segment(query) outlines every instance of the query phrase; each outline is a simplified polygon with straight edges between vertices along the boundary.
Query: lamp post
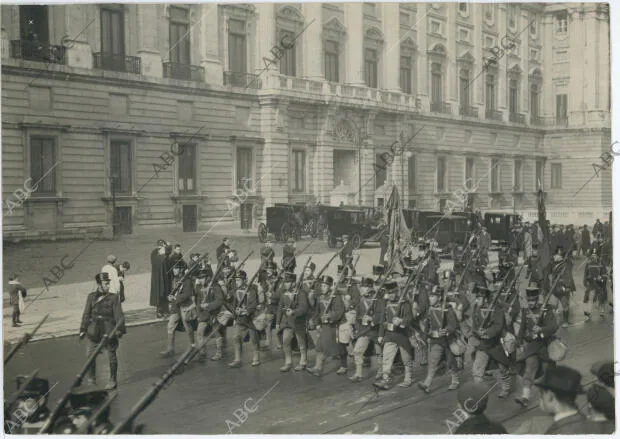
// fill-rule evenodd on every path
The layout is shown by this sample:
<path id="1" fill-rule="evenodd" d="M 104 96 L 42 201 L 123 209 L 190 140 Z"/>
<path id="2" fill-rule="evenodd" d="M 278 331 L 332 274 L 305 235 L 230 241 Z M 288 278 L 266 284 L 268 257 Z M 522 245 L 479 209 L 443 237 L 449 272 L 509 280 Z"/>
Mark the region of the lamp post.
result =
<path id="1" fill-rule="evenodd" d="M 118 179 L 118 174 L 114 171 L 109 177 L 111 185 L 112 205 L 112 217 L 113 237 L 115 238 L 117 234 L 117 226 L 116 203 L 116 182 Z"/>

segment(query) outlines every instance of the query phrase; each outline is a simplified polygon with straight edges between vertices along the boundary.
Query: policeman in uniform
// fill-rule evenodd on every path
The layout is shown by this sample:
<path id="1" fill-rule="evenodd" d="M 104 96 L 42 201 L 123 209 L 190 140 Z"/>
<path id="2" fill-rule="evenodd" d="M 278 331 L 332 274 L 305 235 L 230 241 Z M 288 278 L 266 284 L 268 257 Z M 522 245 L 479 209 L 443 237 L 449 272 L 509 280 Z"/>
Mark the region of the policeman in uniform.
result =
<path id="1" fill-rule="evenodd" d="M 167 349 L 160 353 L 160 358 L 169 358 L 174 356 L 175 334 L 180 322 L 188 333 L 190 344 L 195 346 L 195 338 L 194 329 L 191 324 L 192 316 L 190 311 L 194 304 L 193 300 L 194 292 L 194 284 L 189 276 L 183 276 L 187 268 L 186 263 L 181 259 L 176 262 L 173 268 L 173 272 L 172 283 L 173 291 L 177 290 L 177 294 L 168 296 L 168 300 L 171 304 L 171 313 L 168 320 L 167 331 Z M 184 284 L 179 285 L 180 281 Z"/>
<path id="2" fill-rule="evenodd" d="M 277 316 L 277 331 L 282 333 L 282 342 L 284 354 L 284 364 L 280 371 L 287 372 L 293 368 L 292 351 L 292 345 L 293 337 L 296 338 L 301 353 L 300 363 L 295 367 L 294 371 L 303 371 L 307 366 L 307 348 L 306 317 L 308 309 L 308 300 L 305 292 L 301 287 L 297 292 L 296 287 L 296 275 L 293 273 L 285 273 L 284 282 L 284 292 L 280 298 Z"/>
<path id="3" fill-rule="evenodd" d="M 345 313 L 345 307 L 341 296 L 331 291 L 334 286 L 334 279 L 330 276 L 324 275 L 319 279 L 320 289 L 320 295 L 317 301 L 316 314 L 314 318 L 317 323 L 317 329 L 319 333 L 316 348 L 316 354 L 315 367 L 306 370 L 311 374 L 318 377 L 322 375 L 323 365 L 326 357 L 340 356 L 341 359 L 343 354 L 342 348 L 337 339 L 338 331 L 338 327 Z M 339 371 L 343 369 L 346 374 L 346 367 L 341 364 Z M 346 349 L 343 353 L 346 360 Z"/>
<path id="4" fill-rule="evenodd" d="M 474 382 L 483 384 L 485 372 L 490 361 L 496 362 L 499 369 L 499 377 L 501 388 L 499 398 L 506 398 L 509 394 L 511 389 L 510 374 L 510 360 L 506 355 L 500 341 L 505 325 L 504 314 L 499 307 L 491 308 L 492 299 L 490 290 L 485 288 L 479 287 L 476 292 L 476 300 L 473 307 L 473 317 L 472 322 L 474 339 L 480 341 L 474 353 L 473 374 Z"/>
<path id="5" fill-rule="evenodd" d="M 260 302 L 264 303 L 264 297 L 260 301 L 258 288 L 255 284 L 248 286 L 243 283 L 236 289 L 233 304 L 235 311 L 235 317 L 233 327 L 234 355 L 234 360 L 228 366 L 232 368 L 236 368 L 241 366 L 241 357 L 242 343 L 249 340 L 252 346 L 253 357 L 251 366 L 255 367 L 260 365 L 259 342 L 259 337 L 252 320 L 259 308 Z M 237 271 L 237 278 L 242 279 L 244 283 L 247 276 L 244 271 Z"/>
<path id="6" fill-rule="evenodd" d="M 390 373 L 397 353 L 399 351 L 404 365 L 405 375 L 403 382 L 399 384 L 399 387 L 410 387 L 413 382 L 413 363 L 414 353 L 413 348 L 409 340 L 410 332 L 410 326 L 413 320 L 411 303 L 407 299 L 404 294 L 399 298 L 399 288 L 397 282 L 391 281 L 384 284 L 385 293 L 384 298 L 386 301 L 384 314 L 384 318 L 379 328 L 379 335 L 378 340 L 379 344 L 383 344 L 383 354 L 382 379 L 372 384 L 377 388 L 385 390 L 389 390 L 391 380 Z"/>
<path id="7" fill-rule="evenodd" d="M 521 369 L 523 378 L 523 386 L 522 395 L 514 400 L 523 407 L 529 406 L 531 393 L 531 386 L 544 364 L 551 362 L 548 352 L 548 344 L 557 330 L 558 326 L 553 309 L 549 304 L 543 310 L 539 301 L 540 291 L 539 287 L 527 287 L 526 294 L 529 309 L 523 309 L 520 318 L 517 339 L 518 348 L 516 360 Z"/>
<path id="8" fill-rule="evenodd" d="M 111 331 L 119 321 L 122 321 L 117 332 L 110 337 L 104 347 L 108 352 L 110 371 L 110 379 L 105 388 L 111 390 L 117 388 L 117 381 L 118 361 L 116 351 L 118 347 L 120 337 L 126 333 L 124 318 L 119 296 L 109 292 L 110 280 L 108 273 L 99 273 L 94 277 L 97 284 L 97 290 L 88 295 L 81 322 L 80 331 L 80 338 L 88 336 L 87 353 L 88 358 L 96 348 L 103 336 Z M 96 384 L 96 359 L 88 370 L 90 384 Z"/>
<path id="9" fill-rule="evenodd" d="M 212 359 L 216 361 L 222 358 L 222 329 L 218 323 L 216 318 L 222 307 L 225 300 L 224 292 L 221 286 L 223 275 L 218 273 L 219 278 L 213 282 L 213 286 L 209 288 L 210 279 L 206 270 L 201 270 L 197 275 L 198 284 L 197 289 L 198 319 L 198 343 L 200 350 L 198 361 L 205 362 L 207 355 L 205 339 L 205 332 L 208 330 L 215 330 L 216 353 Z"/>
<path id="10" fill-rule="evenodd" d="M 606 281 L 607 277 L 606 268 L 600 264 L 599 258 L 597 252 L 593 250 L 585 267 L 584 274 L 584 285 L 586 288 L 584 298 L 584 303 L 589 304 L 587 310 L 583 310 L 587 320 L 590 321 L 595 301 L 597 304 L 602 318 L 605 314 L 604 311 L 604 307 L 606 300 Z M 592 298 L 590 302 L 590 295 L 592 292 Z"/>
<path id="11" fill-rule="evenodd" d="M 376 379 L 379 380 L 382 375 L 382 351 L 381 346 L 378 342 L 379 330 L 381 319 L 384 314 L 384 302 L 383 297 L 378 296 L 374 290 L 374 279 L 365 277 L 361 279 L 359 290 L 360 290 L 361 297 L 357 305 L 356 316 L 357 337 L 354 343 L 353 355 L 356 369 L 354 375 L 349 378 L 353 382 L 361 382 L 363 378 L 364 355 L 369 347 L 371 342 L 374 346 L 374 351 L 378 358 L 378 368 Z"/>
<path id="12" fill-rule="evenodd" d="M 439 287 L 435 285 L 430 293 L 430 306 L 427 319 L 427 324 L 430 348 L 429 349 L 427 378 L 422 382 L 417 385 L 426 393 L 430 393 L 431 384 L 433 379 L 436 374 L 443 356 L 445 355 L 448 367 L 450 370 L 452 380 L 448 390 L 456 390 L 460 384 L 456 360 L 449 347 L 448 337 L 453 337 L 458 329 L 458 323 L 453 308 L 446 303 L 444 307 L 442 300 L 445 292 Z"/>

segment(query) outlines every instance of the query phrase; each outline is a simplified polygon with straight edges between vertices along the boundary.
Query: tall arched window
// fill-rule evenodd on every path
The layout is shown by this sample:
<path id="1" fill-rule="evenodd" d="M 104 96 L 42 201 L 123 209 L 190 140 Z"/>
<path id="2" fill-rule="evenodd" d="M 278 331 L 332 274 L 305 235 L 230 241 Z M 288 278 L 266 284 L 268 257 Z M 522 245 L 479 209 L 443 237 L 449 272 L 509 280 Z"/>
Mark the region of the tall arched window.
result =
<path id="1" fill-rule="evenodd" d="M 378 88 L 381 82 L 380 74 L 383 48 L 383 35 L 376 27 L 369 27 L 365 33 L 364 46 L 364 73 L 365 81 L 368 87 Z"/>
<path id="2" fill-rule="evenodd" d="M 284 49 L 282 56 L 279 61 L 279 69 L 281 74 L 289 76 L 296 76 L 301 69 L 301 45 L 298 40 L 304 36 L 297 36 L 303 27 L 304 21 L 303 16 L 297 8 L 291 5 L 280 6 L 276 18 L 277 33 L 276 31 L 277 40 Z"/>
<path id="3" fill-rule="evenodd" d="M 343 70 L 343 57 L 345 48 L 346 32 L 344 27 L 337 18 L 334 17 L 323 26 L 323 68 L 326 81 L 334 82 L 342 82 L 344 79 Z"/>
<path id="4" fill-rule="evenodd" d="M 400 83 L 400 87 L 403 93 L 414 94 L 414 81 L 416 69 L 415 68 L 416 64 L 415 53 L 416 52 L 415 45 L 412 40 L 409 38 L 401 43 L 400 56 L 400 73 L 399 77 Z"/>

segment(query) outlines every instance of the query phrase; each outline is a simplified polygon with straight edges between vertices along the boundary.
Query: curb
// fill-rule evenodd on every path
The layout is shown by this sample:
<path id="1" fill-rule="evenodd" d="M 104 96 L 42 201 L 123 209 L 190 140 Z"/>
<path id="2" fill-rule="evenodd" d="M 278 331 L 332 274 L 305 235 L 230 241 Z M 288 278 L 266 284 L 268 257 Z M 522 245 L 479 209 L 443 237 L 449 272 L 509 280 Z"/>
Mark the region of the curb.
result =
<path id="1" fill-rule="evenodd" d="M 36 336 L 31 339 L 28 343 L 33 343 L 47 340 L 54 339 L 64 338 L 72 336 L 78 336 L 79 333 L 72 331 L 62 331 L 60 332 L 51 334 L 47 334 L 40 336 Z M 158 323 L 163 323 L 167 322 L 167 319 L 161 319 L 153 318 L 150 319 L 128 323 L 127 322 L 126 327 L 134 327 L 141 326 Z M 7 344 L 12 345 L 22 340 L 23 336 L 18 338 L 6 339 L 3 341 Z"/>

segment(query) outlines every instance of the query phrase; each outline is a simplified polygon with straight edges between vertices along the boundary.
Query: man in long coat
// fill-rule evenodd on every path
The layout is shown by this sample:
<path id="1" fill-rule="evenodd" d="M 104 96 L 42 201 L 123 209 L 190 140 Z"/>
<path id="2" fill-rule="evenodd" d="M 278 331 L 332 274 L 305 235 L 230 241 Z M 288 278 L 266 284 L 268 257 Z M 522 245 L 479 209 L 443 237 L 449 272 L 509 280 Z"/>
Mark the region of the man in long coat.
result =
<path id="1" fill-rule="evenodd" d="M 163 240 L 159 240 L 157 244 L 157 248 L 152 251 L 151 256 L 151 279 L 150 300 L 149 304 L 156 307 L 156 313 L 157 317 L 165 316 L 168 312 L 168 305 L 167 296 L 170 289 L 170 279 L 168 275 L 168 265 L 166 253 L 166 244 Z"/>

